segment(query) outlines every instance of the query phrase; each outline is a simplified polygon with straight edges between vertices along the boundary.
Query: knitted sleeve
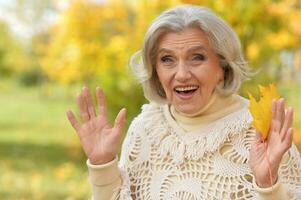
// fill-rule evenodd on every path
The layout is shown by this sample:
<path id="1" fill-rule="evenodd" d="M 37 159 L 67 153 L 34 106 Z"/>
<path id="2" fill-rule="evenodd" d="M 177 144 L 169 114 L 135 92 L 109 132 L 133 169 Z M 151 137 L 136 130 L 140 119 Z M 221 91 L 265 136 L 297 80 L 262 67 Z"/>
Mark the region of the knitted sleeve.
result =
<path id="1" fill-rule="evenodd" d="M 139 198 L 135 196 L 137 190 L 135 182 L 129 177 L 135 177 L 138 175 L 133 173 L 133 171 L 138 171 L 134 169 L 135 167 L 135 163 L 141 163 L 141 155 L 148 149 L 148 145 L 144 144 L 147 140 L 143 136 L 145 120 L 144 119 L 144 113 L 142 112 L 135 118 L 134 118 L 129 127 L 126 135 L 123 141 L 121 152 L 120 159 L 117 167 L 117 159 L 107 164 L 99 166 L 93 166 L 87 161 L 89 172 L 90 181 L 93 186 L 93 200 L 109 200 L 134 200 Z M 103 198 L 105 194 L 107 198 Z M 143 106 L 142 110 L 145 108 Z"/>
<path id="2" fill-rule="evenodd" d="M 92 200 L 129 200 L 136 199 L 131 197 L 131 188 L 128 174 L 130 167 L 130 157 L 129 152 L 133 152 L 133 149 L 131 145 L 135 140 L 134 135 L 135 119 L 130 126 L 128 131 L 123 142 L 121 156 L 119 163 L 117 157 L 112 161 L 108 163 L 101 165 L 92 165 L 88 159 L 87 164 L 89 172 L 89 176 L 90 182 L 92 186 L 93 195 Z"/>
<path id="3" fill-rule="evenodd" d="M 300 200 L 301 198 L 301 159 L 300 154 L 297 149 L 295 145 L 293 144 L 289 151 L 286 153 L 282 160 L 282 162 L 279 171 L 279 176 L 285 188 L 288 193 L 291 200 Z"/>
<path id="4" fill-rule="evenodd" d="M 136 189 L 131 185 L 130 180 L 130 174 L 129 176 L 132 161 L 134 160 L 140 150 L 140 148 L 133 144 L 137 144 L 137 138 L 139 141 L 139 139 L 136 133 L 139 132 L 139 125 L 137 128 L 137 118 L 135 118 L 130 125 L 126 136 L 123 142 L 121 152 L 120 160 L 118 164 L 119 164 L 119 170 L 121 174 L 122 180 L 122 184 L 116 189 L 115 194 L 112 198 L 112 200 L 132 200 L 136 199 L 133 195 L 133 191 Z M 137 154 L 134 153 L 136 152 Z"/>
<path id="5" fill-rule="evenodd" d="M 92 188 L 93 194 L 92 199 L 95 200 L 108 200 L 112 198 L 116 193 L 114 188 L 118 188 L 121 184 L 121 178 L 120 173 L 117 165 L 118 159 L 117 156 L 114 160 L 105 164 L 99 165 L 95 165 L 91 164 L 89 160 L 87 160 L 87 164 L 89 173 L 89 178 Z"/>

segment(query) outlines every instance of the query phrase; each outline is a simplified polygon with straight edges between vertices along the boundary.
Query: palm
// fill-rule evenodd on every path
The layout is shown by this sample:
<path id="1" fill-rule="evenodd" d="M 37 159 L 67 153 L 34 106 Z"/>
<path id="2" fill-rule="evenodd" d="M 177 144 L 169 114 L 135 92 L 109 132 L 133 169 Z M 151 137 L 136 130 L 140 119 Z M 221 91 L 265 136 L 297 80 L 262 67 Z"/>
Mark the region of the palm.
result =
<path id="1" fill-rule="evenodd" d="M 273 117 L 269 135 L 267 141 L 263 141 L 259 135 L 252 145 L 250 153 L 250 166 L 255 176 L 257 183 L 263 187 L 268 187 L 272 185 L 277 180 L 277 176 L 280 163 L 282 158 L 286 151 L 291 147 L 292 141 L 293 131 L 291 127 L 292 123 L 292 117 L 293 113 L 292 109 L 288 109 L 286 113 L 284 110 L 284 103 L 282 99 L 278 101 L 273 103 L 272 114 L 273 112 Z"/>
<path id="2" fill-rule="evenodd" d="M 82 146 L 87 156 L 87 157 L 92 158 L 104 157 L 106 155 L 112 155 L 110 156 L 116 155 L 113 153 L 116 153 L 112 147 L 113 145 L 114 147 L 114 141 L 111 135 L 109 134 L 112 132 L 112 128 L 106 128 L 103 126 L 103 122 L 99 119 L 96 118 L 82 125 L 82 127 L 79 132 L 79 138 L 80 136 Z"/>
<path id="3" fill-rule="evenodd" d="M 105 105 L 104 98 L 102 91 L 98 89 L 97 94 L 99 102 L 99 109 L 101 114 L 97 116 L 95 113 L 93 104 L 92 103 L 92 99 L 88 90 L 84 88 L 83 94 L 79 95 L 78 100 L 81 116 L 83 124 L 81 125 L 77 122 L 72 112 L 70 110 L 67 114 L 68 118 L 70 122 L 77 132 L 78 134 L 84 151 L 91 163 L 96 164 L 100 164 L 105 163 L 111 160 L 116 156 L 122 128 L 124 124 L 125 114 L 125 110 L 120 111 L 116 118 L 114 127 L 112 127 L 108 121 L 106 114 L 106 109 Z"/>

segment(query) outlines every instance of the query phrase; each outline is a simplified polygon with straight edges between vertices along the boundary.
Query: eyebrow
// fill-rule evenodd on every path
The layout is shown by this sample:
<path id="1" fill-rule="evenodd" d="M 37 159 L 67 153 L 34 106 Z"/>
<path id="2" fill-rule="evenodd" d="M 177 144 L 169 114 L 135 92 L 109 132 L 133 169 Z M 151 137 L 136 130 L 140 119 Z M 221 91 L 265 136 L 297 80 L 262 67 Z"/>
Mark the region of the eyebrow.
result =
<path id="1" fill-rule="evenodd" d="M 160 50 L 156 53 L 159 54 L 163 52 L 167 52 L 172 53 L 172 50 L 166 49 L 167 48 L 163 48 L 159 49 Z"/>
<path id="2" fill-rule="evenodd" d="M 189 49 L 188 48 L 188 52 L 191 52 L 199 50 L 207 51 L 207 50 L 204 46 L 200 45 L 201 46 L 194 46 Z M 157 54 L 159 54 L 163 52 L 165 52 L 172 53 L 173 51 L 169 49 L 163 48 L 159 49 L 159 50 Z"/>
<path id="3" fill-rule="evenodd" d="M 201 50 L 207 52 L 207 50 L 204 46 L 200 45 L 201 46 L 193 46 L 192 48 L 188 49 L 189 54 L 191 52 L 193 52 L 199 50 Z"/>

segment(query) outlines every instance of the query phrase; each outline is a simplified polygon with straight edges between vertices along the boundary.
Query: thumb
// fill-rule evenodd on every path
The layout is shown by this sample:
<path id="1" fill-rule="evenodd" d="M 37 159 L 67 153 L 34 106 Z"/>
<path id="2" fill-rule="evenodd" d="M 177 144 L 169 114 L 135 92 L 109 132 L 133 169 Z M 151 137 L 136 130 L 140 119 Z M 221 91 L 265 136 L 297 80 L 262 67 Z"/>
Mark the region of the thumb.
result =
<path id="1" fill-rule="evenodd" d="M 125 124 L 126 113 L 126 109 L 124 108 L 120 110 L 115 120 L 115 121 L 112 134 L 115 136 L 113 137 L 120 137 L 120 135 Z"/>

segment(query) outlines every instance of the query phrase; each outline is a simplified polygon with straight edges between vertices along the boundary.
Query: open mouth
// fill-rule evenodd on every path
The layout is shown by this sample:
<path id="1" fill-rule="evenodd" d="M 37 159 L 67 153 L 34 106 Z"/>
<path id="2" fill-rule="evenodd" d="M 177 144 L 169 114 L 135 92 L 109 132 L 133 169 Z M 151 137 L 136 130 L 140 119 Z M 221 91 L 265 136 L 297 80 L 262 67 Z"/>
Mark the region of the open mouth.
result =
<path id="1" fill-rule="evenodd" d="M 176 93 L 183 95 L 188 95 L 193 93 L 200 87 L 198 86 L 186 86 L 184 87 L 175 87 L 174 90 Z"/>

